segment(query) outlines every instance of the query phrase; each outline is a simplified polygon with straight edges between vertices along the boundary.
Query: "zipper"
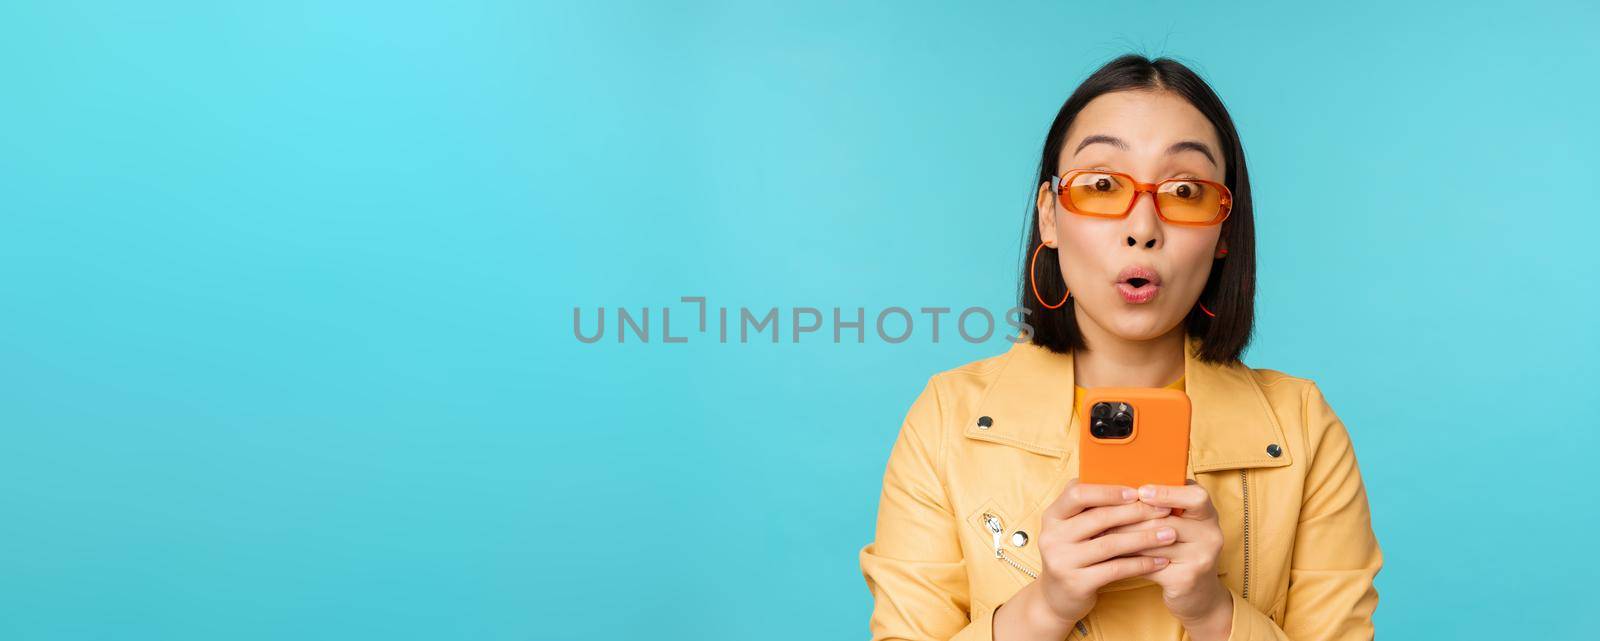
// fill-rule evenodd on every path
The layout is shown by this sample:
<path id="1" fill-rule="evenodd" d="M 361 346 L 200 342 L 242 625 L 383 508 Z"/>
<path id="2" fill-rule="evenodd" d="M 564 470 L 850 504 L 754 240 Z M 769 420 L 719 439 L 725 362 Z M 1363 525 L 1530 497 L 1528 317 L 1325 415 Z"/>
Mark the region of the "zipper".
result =
<path id="1" fill-rule="evenodd" d="M 1037 579 L 1036 573 L 1007 556 L 1003 546 L 1004 525 L 1002 521 L 997 515 L 987 512 L 982 515 L 986 526 L 992 535 L 995 554 L 995 558 L 999 559 L 1033 579 Z M 1087 625 L 1080 619 L 1075 625 L 1076 630 L 1085 638 L 1089 638 L 1089 631 Z"/>
<path id="2" fill-rule="evenodd" d="M 1250 570 L 1250 536 L 1249 531 L 1250 523 L 1248 478 L 1246 469 L 1240 469 L 1240 475 L 1242 495 L 1243 529 L 1242 543 L 1243 555 L 1243 570 L 1241 598 L 1248 601 Z"/>
<path id="3" fill-rule="evenodd" d="M 1015 561 L 1005 554 L 1002 541 L 1004 532 L 1004 525 L 998 516 L 985 512 L 983 516 L 985 524 L 992 535 L 995 557 L 1003 561 L 1032 578 L 1037 580 L 1037 574 L 1031 570 Z"/>

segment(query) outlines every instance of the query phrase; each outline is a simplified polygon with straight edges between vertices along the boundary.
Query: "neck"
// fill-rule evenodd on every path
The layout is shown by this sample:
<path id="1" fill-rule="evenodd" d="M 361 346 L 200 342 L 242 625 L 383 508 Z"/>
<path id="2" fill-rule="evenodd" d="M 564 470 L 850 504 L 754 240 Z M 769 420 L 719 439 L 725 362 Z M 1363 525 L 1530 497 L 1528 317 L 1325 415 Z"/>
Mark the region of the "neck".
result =
<path id="1" fill-rule="evenodd" d="M 1162 387 L 1170 384 L 1184 374 L 1185 331 L 1181 324 L 1165 334 L 1149 339 L 1125 339 L 1096 325 L 1082 313 L 1077 313 L 1078 326 L 1088 347 L 1074 354 L 1073 363 L 1075 385 L 1083 387 Z"/>

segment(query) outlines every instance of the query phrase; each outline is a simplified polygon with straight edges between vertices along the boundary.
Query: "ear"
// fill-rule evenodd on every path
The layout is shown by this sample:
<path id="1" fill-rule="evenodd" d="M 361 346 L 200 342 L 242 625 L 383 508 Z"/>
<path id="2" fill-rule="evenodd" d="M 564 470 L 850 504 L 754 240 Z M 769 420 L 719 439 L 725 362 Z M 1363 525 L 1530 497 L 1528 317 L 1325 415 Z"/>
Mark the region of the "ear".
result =
<path id="1" fill-rule="evenodd" d="M 1054 247 L 1058 245 L 1055 223 L 1054 193 L 1051 191 L 1049 182 L 1045 182 L 1040 186 L 1036 204 L 1038 215 L 1038 220 L 1041 242 L 1045 245 Z"/>

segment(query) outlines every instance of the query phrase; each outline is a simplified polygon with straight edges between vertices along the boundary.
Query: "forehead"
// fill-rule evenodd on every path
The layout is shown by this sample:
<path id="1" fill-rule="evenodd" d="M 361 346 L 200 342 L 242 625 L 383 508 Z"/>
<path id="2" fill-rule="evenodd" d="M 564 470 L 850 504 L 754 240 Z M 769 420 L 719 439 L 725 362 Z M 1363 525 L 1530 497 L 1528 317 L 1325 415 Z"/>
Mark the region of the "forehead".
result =
<path id="1" fill-rule="evenodd" d="M 1223 151 L 1215 128 L 1205 116 L 1185 99 L 1168 91 L 1130 90 L 1104 94 L 1092 100 L 1080 111 L 1067 131 L 1059 160 L 1064 162 L 1078 156 L 1077 147 L 1082 139 L 1093 134 L 1118 137 L 1129 145 L 1127 152 L 1102 144 L 1091 145 L 1082 151 L 1082 155 L 1115 153 L 1127 156 L 1152 159 L 1164 155 L 1168 147 L 1177 141 L 1190 140 L 1202 142 L 1219 154 Z"/>

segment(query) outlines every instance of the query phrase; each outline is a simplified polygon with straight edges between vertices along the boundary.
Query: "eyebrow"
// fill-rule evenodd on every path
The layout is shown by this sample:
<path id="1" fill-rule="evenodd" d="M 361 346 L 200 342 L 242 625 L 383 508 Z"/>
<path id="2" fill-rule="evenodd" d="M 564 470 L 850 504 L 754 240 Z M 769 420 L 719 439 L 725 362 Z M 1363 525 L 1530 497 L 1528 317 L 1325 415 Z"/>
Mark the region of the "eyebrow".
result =
<path id="1" fill-rule="evenodd" d="M 1123 150 L 1128 150 L 1128 145 L 1121 139 L 1113 136 L 1096 134 L 1085 137 L 1080 143 L 1074 151 L 1074 155 L 1089 145 L 1098 143 L 1103 144 L 1108 144 Z"/>
<path id="2" fill-rule="evenodd" d="M 1167 153 L 1172 154 L 1182 151 L 1196 151 L 1206 156 L 1211 163 L 1216 166 L 1217 162 L 1209 147 L 1203 143 L 1192 140 L 1186 140 L 1175 143 L 1168 148 Z"/>
<path id="3" fill-rule="evenodd" d="M 1217 165 L 1215 156 L 1207 145 L 1201 142 L 1193 140 L 1185 140 L 1173 144 L 1166 151 L 1168 155 L 1184 151 L 1193 151 L 1201 153 L 1215 166 Z M 1075 149 L 1074 155 L 1089 145 L 1094 144 L 1107 144 L 1125 151 L 1129 149 L 1127 143 L 1121 139 L 1114 136 L 1097 134 L 1085 137 Z"/>

